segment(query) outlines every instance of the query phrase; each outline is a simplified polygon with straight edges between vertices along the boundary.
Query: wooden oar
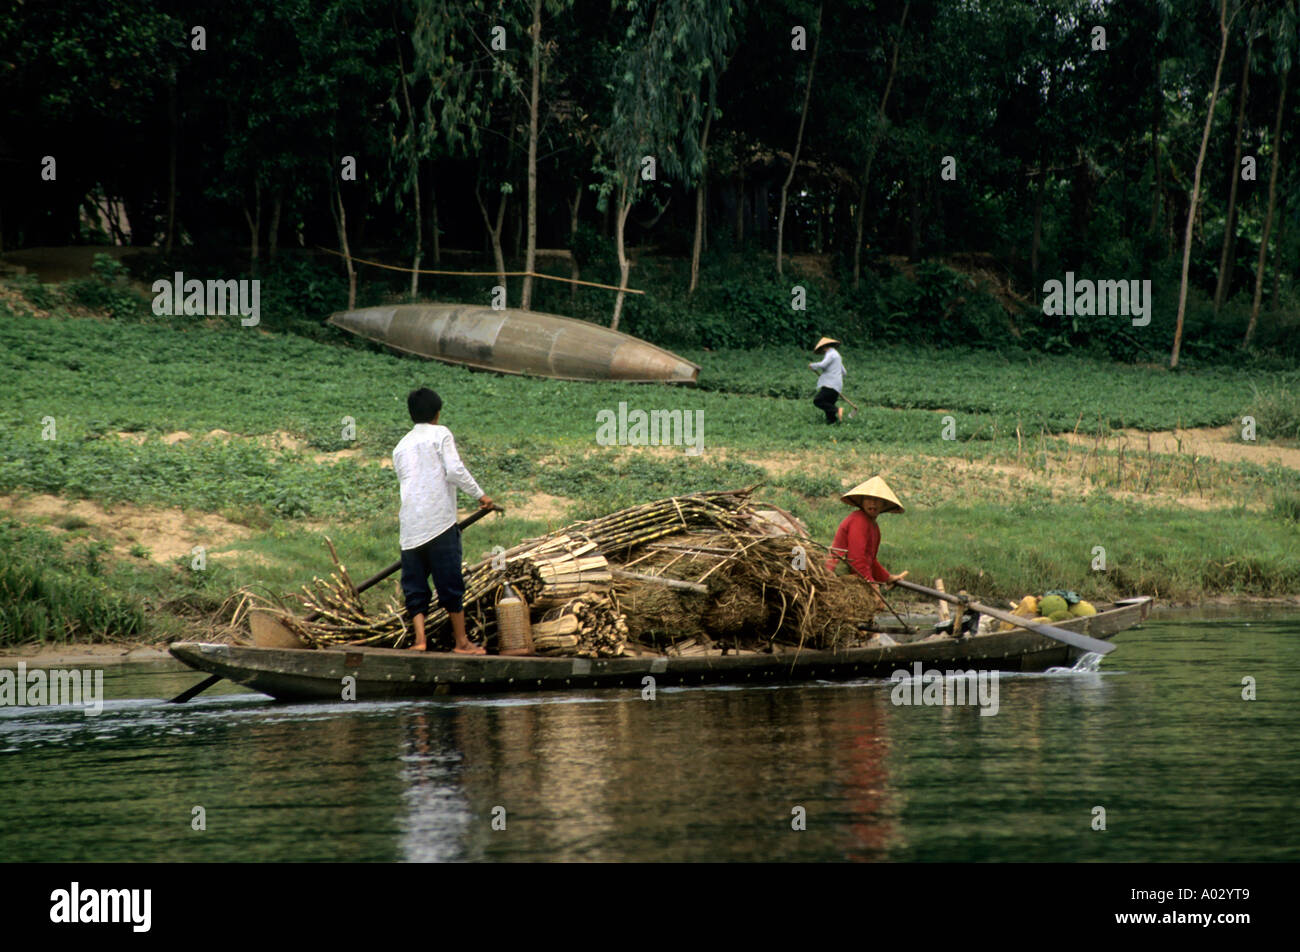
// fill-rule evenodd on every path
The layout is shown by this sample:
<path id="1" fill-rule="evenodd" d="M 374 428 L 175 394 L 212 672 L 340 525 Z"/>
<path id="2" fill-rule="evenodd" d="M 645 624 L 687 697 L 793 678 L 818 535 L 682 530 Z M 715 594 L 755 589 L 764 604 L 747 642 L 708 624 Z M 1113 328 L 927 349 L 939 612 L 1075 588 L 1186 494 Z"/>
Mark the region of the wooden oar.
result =
<path id="1" fill-rule="evenodd" d="M 171 699 L 168 703 L 185 703 L 224 678 L 219 675 L 213 675 Z M 356 589 L 358 594 L 365 591 L 387 578 L 401 568 L 400 559 L 362 582 Z M 463 530 L 491 512 L 495 511 L 504 513 L 504 508 L 494 505 L 486 508 L 480 508 L 457 524 L 458 529 Z M 315 612 L 305 617 L 307 621 L 315 620 L 320 614 Z M 278 621 L 268 619 L 264 622 L 283 628 Z"/>
<path id="2" fill-rule="evenodd" d="M 895 584 L 990 616 L 1085 651 L 1104 655 L 1115 649 L 1114 644 L 1047 624 L 1040 623 L 973 601 L 969 597 L 957 596 L 904 580 L 898 580 Z"/>

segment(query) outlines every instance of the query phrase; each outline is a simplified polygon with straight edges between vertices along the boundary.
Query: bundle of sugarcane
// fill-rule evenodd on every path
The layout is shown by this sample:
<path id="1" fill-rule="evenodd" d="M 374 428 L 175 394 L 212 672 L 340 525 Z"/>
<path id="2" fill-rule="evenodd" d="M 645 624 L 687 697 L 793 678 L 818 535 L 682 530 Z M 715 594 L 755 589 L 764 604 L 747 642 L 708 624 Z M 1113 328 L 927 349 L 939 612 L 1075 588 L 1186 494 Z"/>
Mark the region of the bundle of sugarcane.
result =
<path id="1" fill-rule="evenodd" d="M 596 549 L 595 542 L 575 540 L 565 534 L 549 541 L 546 545 L 509 563 L 507 568 L 511 583 L 525 600 L 534 605 L 558 602 L 586 592 L 608 589 L 612 578 L 607 560 Z"/>
<path id="2" fill-rule="evenodd" d="M 561 537 L 592 543 L 606 556 L 628 552 L 651 541 L 695 528 L 743 532 L 749 527 L 751 488 L 722 492 L 704 492 L 668 498 L 632 507 L 592 520 L 576 523 L 543 537 L 524 541 L 495 557 L 486 558 L 466 569 L 464 602 L 467 607 L 492 594 L 506 579 L 515 584 L 515 563 L 536 553 L 554 553 L 553 541 Z M 448 636 L 449 618 L 444 610 L 436 607 L 429 614 L 425 625 L 432 636 Z"/>
<path id="3" fill-rule="evenodd" d="M 705 492 L 663 499 L 633 507 L 593 520 L 568 527 L 566 533 L 592 540 L 606 556 L 613 556 L 659 538 L 695 528 L 702 528 L 743 532 L 749 527 L 749 500 L 752 488 L 725 492 Z"/>
<path id="4" fill-rule="evenodd" d="M 589 592 L 571 599 L 560 606 L 546 612 L 540 621 L 532 624 L 534 650 L 540 654 L 574 654 L 586 657 L 617 657 L 624 653 L 628 631 L 625 619 L 606 595 Z"/>

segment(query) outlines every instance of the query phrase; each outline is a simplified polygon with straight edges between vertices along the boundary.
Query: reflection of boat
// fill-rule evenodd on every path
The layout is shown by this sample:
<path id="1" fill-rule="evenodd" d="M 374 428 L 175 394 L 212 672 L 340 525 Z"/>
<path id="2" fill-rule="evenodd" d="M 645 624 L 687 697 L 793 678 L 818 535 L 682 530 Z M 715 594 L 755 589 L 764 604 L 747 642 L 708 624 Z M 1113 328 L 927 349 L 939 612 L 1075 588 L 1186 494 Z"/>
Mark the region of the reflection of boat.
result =
<path id="1" fill-rule="evenodd" d="M 648 342 L 589 322 L 537 312 L 456 304 L 424 304 L 364 308 L 331 314 L 328 323 L 359 336 L 414 355 L 497 372 L 579 380 L 618 380 L 636 382 L 695 383 L 700 367 Z"/>
<path id="2" fill-rule="evenodd" d="M 340 699 L 345 678 L 353 676 L 358 700 L 450 694 L 618 687 L 641 688 L 644 676 L 652 676 L 658 686 L 730 683 L 740 684 L 885 678 L 918 662 L 929 668 L 973 670 L 1040 671 L 1077 661 L 1080 651 L 1043 636 L 1019 629 L 975 635 L 959 641 L 948 638 L 903 641 L 894 645 L 827 651 L 787 648 L 771 652 L 736 651 L 677 656 L 642 654 L 613 658 L 472 656 L 393 649 L 286 649 L 180 642 L 169 646 L 174 657 L 196 669 L 218 675 L 282 700 Z M 1062 621 L 1057 626 L 1102 639 L 1141 623 L 1150 611 L 1151 598 L 1141 597 L 1099 607 L 1099 614 Z M 894 639 L 908 636 L 886 630 Z"/>

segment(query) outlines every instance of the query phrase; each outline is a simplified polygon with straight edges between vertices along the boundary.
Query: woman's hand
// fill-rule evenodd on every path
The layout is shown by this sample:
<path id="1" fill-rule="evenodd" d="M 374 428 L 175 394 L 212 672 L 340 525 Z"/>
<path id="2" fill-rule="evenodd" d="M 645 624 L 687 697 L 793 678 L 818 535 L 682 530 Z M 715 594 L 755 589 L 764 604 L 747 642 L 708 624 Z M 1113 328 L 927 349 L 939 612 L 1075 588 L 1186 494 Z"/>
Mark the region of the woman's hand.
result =
<path id="1" fill-rule="evenodd" d="M 493 502 L 489 496 L 485 495 L 479 499 L 480 508 L 485 509 L 489 509 L 493 507 Z"/>

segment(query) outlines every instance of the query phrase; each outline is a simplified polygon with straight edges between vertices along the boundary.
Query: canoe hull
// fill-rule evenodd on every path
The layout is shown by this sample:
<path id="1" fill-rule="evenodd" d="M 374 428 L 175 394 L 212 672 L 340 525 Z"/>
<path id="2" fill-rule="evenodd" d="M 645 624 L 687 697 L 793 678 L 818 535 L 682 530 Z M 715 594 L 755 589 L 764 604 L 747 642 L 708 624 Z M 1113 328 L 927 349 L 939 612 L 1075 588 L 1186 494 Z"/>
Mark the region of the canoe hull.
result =
<path id="1" fill-rule="evenodd" d="M 1023 630 L 990 633 L 959 641 L 943 639 L 882 647 L 829 651 L 791 650 L 778 653 L 681 656 L 639 656 L 608 659 L 472 656 L 391 649 L 281 649 L 195 643 L 173 644 L 170 653 L 191 667 L 224 677 L 281 700 L 341 700 L 346 678 L 355 678 L 355 699 L 417 698 L 444 695 L 624 687 L 640 689 L 646 676 L 653 676 L 658 687 L 715 684 L 762 684 L 888 677 L 919 662 L 927 669 L 962 670 L 1039 671 L 1071 664 L 1078 656 L 1077 650 Z M 1141 622 L 1149 613 L 1150 599 L 1141 599 L 1089 618 L 1072 620 L 1067 626 L 1102 639 Z"/>
<path id="2" fill-rule="evenodd" d="M 406 353 L 444 362 L 497 372 L 572 380 L 618 380 L 630 382 L 696 383 L 699 367 L 668 351 L 634 337 L 583 321 L 537 312 L 453 304 L 425 304 L 365 308 L 332 314 L 327 322 L 346 331 Z"/>

